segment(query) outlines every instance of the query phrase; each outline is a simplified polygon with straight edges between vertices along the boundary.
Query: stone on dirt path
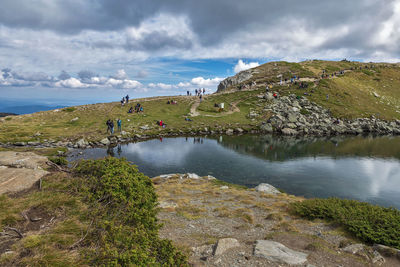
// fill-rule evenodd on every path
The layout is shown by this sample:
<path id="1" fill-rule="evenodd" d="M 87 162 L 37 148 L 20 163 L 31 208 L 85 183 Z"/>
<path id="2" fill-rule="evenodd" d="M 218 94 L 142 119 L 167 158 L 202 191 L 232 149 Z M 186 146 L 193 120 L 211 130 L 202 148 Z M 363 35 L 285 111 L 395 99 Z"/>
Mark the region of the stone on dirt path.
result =
<path id="1" fill-rule="evenodd" d="M 214 256 L 221 255 L 226 251 L 232 248 L 238 247 L 240 246 L 239 241 L 233 238 L 222 238 L 224 239 L 219 239 L 214 248 L 213 254 Z"/>
<path id="2" fill-rule="evenodd" d="M 255 247 L 254 252 L 254 256 L 263 257 L 271 261 L 276 262 L 294 265 L 297 265 L 306 263 L 308 254 L 301 252 L 295 251 L 287 247 L 280 243 L 274 241 L 266 240 L 258 240 Z"/>

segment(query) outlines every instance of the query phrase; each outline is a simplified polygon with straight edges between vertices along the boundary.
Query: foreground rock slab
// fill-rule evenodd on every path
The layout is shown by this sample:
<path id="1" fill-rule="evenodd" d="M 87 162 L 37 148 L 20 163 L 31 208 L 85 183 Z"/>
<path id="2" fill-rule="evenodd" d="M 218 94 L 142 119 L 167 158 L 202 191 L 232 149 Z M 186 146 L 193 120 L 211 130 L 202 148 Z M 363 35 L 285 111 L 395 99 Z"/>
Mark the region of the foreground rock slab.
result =
<path id="1" fill-rule="evenodd" d="M 280 243 L 274 241 L 266 240 L 257 240 L 256 245 L 254 251 L 254 256 L 262 257 L 266 258 L 271 261 L 276 262 L 294 265 L 298 265 L 306 263 L 308 254 L 301 252 L 295 251 L 287 247 Z"/>
<path id="2" fill-rule="evenodd" d="M 49 172 L 43 170 L 41 166 L 47 162 L 47 158 L 30 152 L 22 152 L 7 151 L 3 152 L 0 152 L 0 195 L 9 192 L 17 192 L 31 187 L 41 178 Z"/>

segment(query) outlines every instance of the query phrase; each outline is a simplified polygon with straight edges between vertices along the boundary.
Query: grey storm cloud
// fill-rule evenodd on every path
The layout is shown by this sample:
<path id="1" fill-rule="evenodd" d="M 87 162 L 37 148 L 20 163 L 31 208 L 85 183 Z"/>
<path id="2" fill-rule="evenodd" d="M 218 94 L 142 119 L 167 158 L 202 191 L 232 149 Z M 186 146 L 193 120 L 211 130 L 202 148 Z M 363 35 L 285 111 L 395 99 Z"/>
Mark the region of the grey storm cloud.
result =
<path id="1" fill-rule="evenodd" d="M 144 35 L 137 39 L 128 38 L 126 45 L 126 48 L 129 50 L 137 49 L 142 50 L 151 50 L 149 51 L 155 50 L 172 48 L 183 49 L 190 49 L 193 45 L 192 41 L 189 37 L 185 36 L 177 35 L 171 35 L 166 31 L 155 31 Z"/>
<path id="2" fill-rule="evenodd" d="M 64 0 L 46 1 L 2 0 L 0 12 L 0 23 L 10 27 L 20 27 L 34 29 L 45 29 L 67 34 L 75 33 L 85 30 L 118 30 L 126 27 L 139 25 L 143 20 L 164 12 L 174 15 L 184 15 L 189 18 L 192 29 L 198 36 L 203 45 L 212 44 L 221 40 L 226 36 L 236 31 L 249 29 L 255 27 L 273 28 L 289 20 L 300 20 L 312 29 L 335 27 L 341 25 L 363 24 L 361 31 L 367 32 L 393 13 L 393 3 L 397 0 L 358 0 L 354 1 L 342 0 L 331 1 L 309 0 L 300 1 L 294 0 L 277 1 L 273 0 L 251 0 L 247 1 L 235 0 L 189 0 L 185 1 L 177 0 L 98 0 L 84 1 L 72 0 L 68 1 Z M 170 40 L 159 32 L 148 34 L 148 40 L 157 39 L 149 44 L 152 49 L 157 48 L 163 44 L 186 48 L 191 44 L 186 40 Z"/>

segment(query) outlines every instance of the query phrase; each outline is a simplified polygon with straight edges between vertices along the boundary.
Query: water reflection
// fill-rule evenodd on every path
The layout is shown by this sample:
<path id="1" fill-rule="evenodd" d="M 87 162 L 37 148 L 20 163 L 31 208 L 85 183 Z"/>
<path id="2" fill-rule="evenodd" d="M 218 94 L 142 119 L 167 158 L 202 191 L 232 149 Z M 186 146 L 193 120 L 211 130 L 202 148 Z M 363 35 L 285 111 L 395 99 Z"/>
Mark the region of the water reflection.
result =
<path id="1" fill-rule="evenodd" d="M 363 200 L 383 205 L 400 207 L 400 138 L 386 138 L 338 137 L 326 139 L 316 138 L 286 138 L 267 136 L 219 136 L 214 138 L 190 137 L 157 139 L 144 142 L 119 145 L 105 149 L 92 149 L 84 150 L 82 155 L 77 154 L 76 157 L 96 158 L 108 155 L 120 157 L 125 157 L 139 167 L 146 175 L 155 176 L 160 174 L 193 172 L 202 175 L 211 175 L 226 181 L 249 186 L 254 186 L 262 182 L 269 183 L 292 194 L 310 197 L 326 197 L 333 196 Z"/>

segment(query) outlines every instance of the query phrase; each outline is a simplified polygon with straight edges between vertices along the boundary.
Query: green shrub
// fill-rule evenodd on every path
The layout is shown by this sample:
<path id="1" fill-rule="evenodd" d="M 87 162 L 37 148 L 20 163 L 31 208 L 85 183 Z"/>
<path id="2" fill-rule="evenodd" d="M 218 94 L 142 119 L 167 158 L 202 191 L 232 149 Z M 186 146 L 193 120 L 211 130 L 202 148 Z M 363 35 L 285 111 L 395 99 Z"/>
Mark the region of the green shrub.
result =
<path id="1" fill-rule="evenodd" d="M 88 247 L 97 247 L 97 249 L 89 250 L 87 254 L 90 263 L 95 265 L 116 266 L 187 266 L 186 259 L 172 244 L 169 240 L 163 240 L 158 237 L 159 224 L 156 217 L 157 209 L 157 197 L 151 179 L 139 172 L 137 168 L 124 159 L 109 157 L 101 160 L 87 160 L 80 162 L 74 172 L 82 178 L 76 182 L 76 189 L 90 205 L 90 214 L 95 224 L 88 240 Z"/>
<path id="2" fill-rule="evenodd" d="M 311 219 L 325 219 L 340 224 L 348 231 L 360 239 L 368 243 L 376 243 L 394 247 L 400 249 L 400 211 L 394 208 L 386 208 L 359 201 L 351 200 L 343 200 L 335 198 L 327 199 L 311 199 L 300 202 L 291 203 L 291 211 L 299 215 Z"/>
<path id="3" fill-rule="evenodd" d="M 5 120 L 7 121 L 9 121 L 13 118 L 9 117 L 6 117 Z"/>
<path id="4" fill-rule="evenodd" d="M 65 166 L 68 165 L 68 162 L 65 157 L 61 157 L 53 156 L 54 157 L 49 157 L 49 160 L 54 163 L 61 166 Z"/>
<path id="5" fill-rule="evenodd" d="M 62 111 L 67 112 L 72 112 L 76 110 L 76 108 L 74 107 L 69 107 L 62 109 Z"/>

